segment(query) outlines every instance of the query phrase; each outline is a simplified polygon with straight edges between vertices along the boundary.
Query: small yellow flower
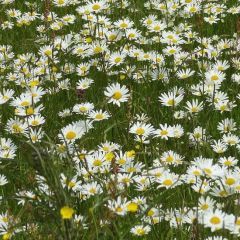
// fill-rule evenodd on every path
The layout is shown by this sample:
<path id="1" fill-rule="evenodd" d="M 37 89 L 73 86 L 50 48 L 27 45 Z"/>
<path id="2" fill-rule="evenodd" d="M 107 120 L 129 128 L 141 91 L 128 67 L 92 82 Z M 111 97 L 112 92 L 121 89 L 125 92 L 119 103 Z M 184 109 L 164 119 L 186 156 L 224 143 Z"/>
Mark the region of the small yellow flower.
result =
<path id="1" fill-rule="evenodd" d="M 61 208 L 60 213 L 62 217 L 62 219 L 71 219 L 73 214 L 74 214 L 74 212 L 73 208 L 67 207 L 69 206 L 65 206 Z"/>
<path id="2" fill-rule="evenodd" d="M 135 157 L 135 151 L 133 150 L 127 152 L 127 157 Z"/>
<path id="3" fill-rule="evenodd" d="M 129 212 L 133 212 L 134 213 L 138 211 L 138 204 L 134 202 L 130 202 L 127 206 L 127 209 Z"/>
<path id="4" fill-rule="evenodd" d="M 9 240 L 11 238 L 11 234 L 10 233 L 6 233 L 4 234 L 2 239 L 5 240 Z"/>

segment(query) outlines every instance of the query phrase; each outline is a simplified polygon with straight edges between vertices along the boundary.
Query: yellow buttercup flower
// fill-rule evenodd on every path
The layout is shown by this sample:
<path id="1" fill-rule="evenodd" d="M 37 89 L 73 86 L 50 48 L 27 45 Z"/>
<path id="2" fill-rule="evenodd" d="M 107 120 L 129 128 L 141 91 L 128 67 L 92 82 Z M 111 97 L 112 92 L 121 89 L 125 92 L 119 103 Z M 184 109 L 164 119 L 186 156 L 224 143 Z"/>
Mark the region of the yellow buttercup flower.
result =
<path id="1" fill-rule="evenodd" d="M 70 207 L 66 206 L 65 206 L 61 208 L 60 212 L 62 219 L 71 219 L 74 213 L 74 209 Z"/>
<path id="2" fill-rule="evenodd" d="M 137 212 L 139 207 L 138 208 L 138 204 L 134 202 L 130 202 L 127 206 L 127 210 L 130 212 L 134 212 L 133 213 Z"/>

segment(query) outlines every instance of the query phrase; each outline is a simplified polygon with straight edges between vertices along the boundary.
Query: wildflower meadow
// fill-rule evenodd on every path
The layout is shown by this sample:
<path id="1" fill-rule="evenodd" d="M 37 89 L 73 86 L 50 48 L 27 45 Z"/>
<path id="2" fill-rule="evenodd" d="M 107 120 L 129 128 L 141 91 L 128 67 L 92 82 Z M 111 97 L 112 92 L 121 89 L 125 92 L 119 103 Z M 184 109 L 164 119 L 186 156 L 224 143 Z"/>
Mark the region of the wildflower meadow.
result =
<path id="1" fill-rule="evenodd" d="M 17 0 L 0 0 L 0 240 L 135 240 L 240 240 L 240 0 Z"/>

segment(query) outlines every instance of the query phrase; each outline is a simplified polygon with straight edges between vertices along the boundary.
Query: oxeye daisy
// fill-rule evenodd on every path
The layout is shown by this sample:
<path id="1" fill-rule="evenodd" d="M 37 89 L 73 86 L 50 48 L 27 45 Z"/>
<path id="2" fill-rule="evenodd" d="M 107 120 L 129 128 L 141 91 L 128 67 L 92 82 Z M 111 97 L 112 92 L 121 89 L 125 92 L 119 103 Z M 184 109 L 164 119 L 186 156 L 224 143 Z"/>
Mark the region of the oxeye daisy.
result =
<path id="1" fill-rule="evenodd" d="M 176 72 L 178 73 L 176 73 L 179 78 L 180 79 L 184 79 L 188 78 L 194 74 L 195 72 L 190 69 L 185 69 L 187 70 L 180 70 Z"/>
<path id="2" fill-rule="evenodd" d="M 167 27 L 166 24 L 160 21 L 156 21 L 154 22 L 150 25 L 147 26 L 151 32 L 155 32 L 158 33 L 162 31 Z"/>
<path id="3" fill-rule="evenodd" d="M 112 53 L 109 59 L 109 62 L 111 66 L 117 66 L 123 63 L 125 58 L 126 54 L 122 53 Z"/>
<path id="4" fill-rule="evenodd" d="M 127 211 L 127 205 L 126 207 L 127 201 L 127 199 L 125 198 L 121 198 L 119 195 L 117 199 L 118 200 L 108 200 L 108 202 L 107 207 L 116 214 L 122 216 L 126 215 Z"/>
<path id="5" fill-rule="evenodd" d="M 181 180 L 180 180 L 178 175 L 174 173 L 166 172 L 164 172 L 162 176 L 157 179 L 156 182 L 159 183 L 158 188 L 164 187 L 167 188 L 167 189 L 176 187 L 176 186 L 181 184 Z"/>
<path id="6" fill-rule="evenodd" d="M 173 137 L 174 135 L 173 136 L 173 131 L 172 127 L 171 127 L 166 124 L 162 125 L 164 124 L 160 124 L 160 129 L 156 129 L 154 132 L 156 135 L 156 137 L 160 137 L 162 139 L 168 140 L 168 137 Z"/>
<path id="7" fill-rule="evenodd" d="M 143 122 L 137 122 L 133 124 L 130 128 L 130 133 L 137 134 L 135 135 L 141 136 L 148 137 L 152 135 L 154 131 L 154 129 L 152 125 L 151 124 L 147 124 Z"/>
<path id="8" fill-rule="evenodd" d="M 34 115 L 36 116 L 31 116 L 27 119 L 30 126 L 38 126 L 44 123 L 45 121 L 44 117 L 43 117 L 40 115 Z"/>
<path id="9" fill-rule="evenodd" d="M 62 129 L 60 134 L 58 135 L 59 137 L 62 141 L 66 141 L 68 143 L 73 142 L 78 139 L 80 138 L 92 127 L 90 122 L 88 121 L 79 121 L 68 125 Z"/>
<path id="10" fill-rule="evenodd" d="M 207 72 L 206 72 L 205 76 L 206 80 L 206 82 L 208 82 L 216 84 L 216 83 L 218 84 L 222 82 L 225 78 L 225 74 L 224 73 L 217 70 L 211 70 Z"/>
<path id="11" fill-rule="evenodd" d="M 107 111 L 99 110 L 93 110 L 88 113 L 88 118 L 92 119 L 94 121 L 101 121 L 109 118 L 110 116 L 110 115 Z"/>
<path id="12" fill-rule="evenodd" d="M 141 36 L 141 32 L 135 29 L 127 29 L 126 31 L 126 35 L 129 40 L 134 40 L 140 37 Z"/>
<path id="13" fill-rule="evenodd" d="M 86 102 L 87 103 L 77 104 L 73 107 L 73 112 L 80 114 L 86 114 L 93 110 L 94 109 L 94 105 L 92 103 Z"/>
<path id="14" fill-rule="evenodd" d="M 129 95 L 130 97 L 129 90 L 125 87 L 127 86 L 122 86 L 118 83 L 114 84 L 112 84 L 106 88 L 106 90 L 104 92 L 105 95 L 108 99 L 108 103 L 112 103 L 118 105 L 116 106 L 120 106 L 121 103 L 124 102 L 128 101 Z"/>
<path id="15" fill-rule="evenodd" d="M 174 107 L 178 105 L 183 99 L 184 95 L 182 94 L 177 95 L 177 94 L 173 92 L 168 92 L 170 93 L 165 93 L 161 94 L 161 97 L 160 95 L 159 99 L 162 104 L 162 105 L 167 106 Z"/>
<path id="16" fill-rule="evenodd" d="M 45 55 L 47 57 L 52 58 L 53 56 L 54 50 L 53 52 L 53 47 L 51 46 L 44 46 L 39 49 L 39 54 L 41 55 Z"/>
<path id="17" fill-rule="evenodd" d="M 35 129 L 31 128 L 29 129 L 30 131 L 26 134 L 25 134 L 29 139 L 32 143 L 40 142 L 44 135 L 44 133 L 42 129 L 43 128 Z"/>
<path id="18" fill-rule="evenodd" d="M 53 4 L 57 6 L 58 7 L 62 7 L 67 6 L 70 2 L 70 0 L 53 0 Z"/>
<path id="19" fill-rule="evenodd" d="M 164 49 L 163 50 L 164 53 L 169 56 L 175 55 L 181 51 L 181 49 L 182 48 L 173 46 L 169 46 Z"/>
<path id="20" fill-rule="evenodd" d="M 194 100 L 191 102 L 188 101 L 186 104 L 187 105 L 186 108 L 187 111 L 192 114 L 195 114 L 199 112 L 203 109 L 203 104 L 201 101 L 199 104 L 198 99 L 197 99 L 195 100 Z"/>
<path id="21" fill-rule="evenodd" d="M 219 163 L 223 166 L 228 167 L 232 167 L 237 165 L 238 161 L 239 160 L 234 157 L 230 156 L 228 157 L 220 157 L 219 159 Z"/>
<path id="22" fill-rule="evenodd" d="M 108 1 L 102 0 L 100 1 L 94 1 L 90 3 L 88 3 L 87 8 L 91 9 L 89 10 L 96 13 L 98 13 L 102 11 L 108 7 L 107 2 Z"/>
<path id="23" fill-rule="evenodd" d="M 10 89 L 3 89 L 2 93 L 0 93 L 0 104 L 3 104 L 10 100 L 13 96 L 14 94 L 14 90 Z"/>
<path id="24" fill-rule="evenodd" d="M 94 81 L 93 79 L 88 78 L 84 78 L 80 80 L 77 82 L 77 89 L 82 90 L 88 89 Z"/>
<path id="25" fill-rule="evenodd" d="M 128 19 L 122 19 L 124 20 L 120 20 L 115 23 L 115 26 L 120 29 L 123 30 L 130 28 L 133 26 L 133 22 Z"/>
<path id="26" fill-rule="evenodd" d="M 216 204 L 216 202 L 212 199 L 209 197 L 203 198 L 205 197 L 200 197 L 198 201 L 198 207 L 201 212 L 206 212 L 213 209 Z"/>
<path id="27" fill-rule="evenodd" d="M 211 210 L 207 212 L 204 214 L 203 223 L 206 227 L 210 227 L 212 232 L 223 228 L 224 223 L 224 219 L 225 215 L 223 212 L 217 209 L 215 211 Z"/>
<path id="28" fill-rule="evenodd" d="M 134 227 L 130 230 L 133 235 L 139 236 L 143 236 L 148 234 L 151 230 L 150 226 L 146 225 L 147 226 L 142 225 L 138 225 Z"/>
<path id="29" fill-rule="evenodd" d="M 87 195 L 89 197 L 102 193 L 103 191 L 100 185 L 101 184 L 99 184 L 96 182 L 93 182 L 85 184 L 80 188 L 82 188 L 81 192 L 85 195 Z"/>
<path id="30" fill-rule="evenodd" d="M 12 118 L 8 120 L 6 126 L 6 131 L 7 131 L 14 134 L 22 134 L 26 133 L 28 126 L 25 121 L 21 120 L 17 118 Z"/>

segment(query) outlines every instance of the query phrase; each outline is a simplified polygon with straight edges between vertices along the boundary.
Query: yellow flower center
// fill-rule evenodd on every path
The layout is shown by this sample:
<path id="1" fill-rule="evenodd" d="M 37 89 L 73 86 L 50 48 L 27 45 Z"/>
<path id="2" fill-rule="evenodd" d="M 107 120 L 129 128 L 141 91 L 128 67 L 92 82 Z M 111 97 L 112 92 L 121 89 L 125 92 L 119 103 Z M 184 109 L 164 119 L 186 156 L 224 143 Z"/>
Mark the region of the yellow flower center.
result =
<path id="1" fill-rule="evenodd" d="M 206 204 L 201 205 L 201 209 L 203 210 L 207 210 L 209 207 L 209 205 L 205 203 Z"/>
<path id="2" fill-rule="evenodd" d="M 20 104 L 22 107 L 26 107 L 30 105 L 30 102 L 28 101 L 24 101 Z"/>
<path id="3" fill-rule="evenodd" d="M 231 185 L 235 184 L 236 180 L 233 178 L 227 178 L 225 181 L 226 184 L 231 186 Z"/>
<path id="4" fill-rule="evenodd" d="M 192 12 L 193 13 L 197 11 L 196 6 L 195 8 L 194 6 L 190 8 L 190 12 Z"/>
<path id="5" fill-rule="evenodd" d="M 149 25 L 153 23 L 154 22 L 150 19 L 147 19 L 146 23 L 148 24 L 146 25 Z"/>
<path id="6" fill-rule="evenodd" d="M 126 160 L 122 158 L 118 160 L 118 164 L 120 165 L 124 165 L 126 162 Z"/>
<path id="7" fill-rule="evenodd" d="M 57 150 L 61 153 L 64 153 L 66 150 L 66 146 L 64 145 L 59 145 Z"/>
<path id="8" fill-rule="evenodd" d="M 121 62 L 122 58 L 120 57 L 116 57 L 114 61 L 116 63 L 117 63 Z"/>
<path id="9" fill-rule="evenodd" d="M 26 109 L 26 113 L 27 115 L 31 115 L 34 114 L 34 109 L 31 107 L 30 107 Z"/>
<path id="10" fill-rule="evenodd" d="M 200 176 L 200 174 L 201 174 L 199 170 L 194 170 L 193 173 L 195 176 Z"/>
<path id="11" fill-rule="evenodd" d="M 73 188 L 76 184 L 74 182 L 70 181 L 68 184 L 69 189 L 70 188 Z"/>
<path id="12" fill-rule="evenodd" d="M 89 192 L 92 194 L 96 194 L 97 191 L 96 188 L 92 188 L 88 190 L 90 191 Z"/>
<path id="13" fill-rule="evenodd" d="M 224 190 L 223 190 L 219 192 L 219 194 L 222 198 L 223 197 L 227 196 L 227 192 Z"/>
<path id="14" fill-rule="evenodd" d="M 114 34 L 110 34 L 112 35 L 108 35 L 110 36 L 108 37 L 110 41 L 112 41 L 116 39 L 116 35 Z"/>
<path id="15" fill-rule="evenodd" d="M 83 106 L 79 108 L 80 111 L 84 113 L 88 110 L 87 109 L 85 106 Z"/>
<path id="16" fill-rule="evenodd" d="M 212 81 L 216 81 L 219 80 L 219 77 L 216 75 L 212 75 L 211 78 Z"/>
<path id="17" fill-rule="evenodd" d="M 169 156 L 166 158 L 166 162 L 173 162 L 174 158 L 171 156 Z"/>
<path id="18" fill-rule="evenodd" d="M 174 104 L 174 99 L 169 99 L 167 102 L 168 105 L 173 106 Z"/>
<path id="19" fill-rule="evenodd" d="M 129 167 L 127 170 L 127 172 L 130 172 L 128 173 L 132 172 L 136 172 L 136 168 L 134 167 Z"/>
<path id="20" fill-rule="evenodd" d="M 30 123 L 34 126 L 35 126 L 39 125 L 39 121 L 38 120 L 34 120 Z"/>
<path id="21" fill-rule="evenodd" d="M 136 230 L 137 234 L 140 235 L 144 235 L 145 234 L 145 230 L 141 228 L 140 228 Z"/>
<path id="22" fill-rule="evenodd" d="M 123 28 L 127 28 L 128 24 L 123 22 L 123 23 L 120 24 L 120 27 Z"/>
<path id="23" fill-rule="evenodd" d="M 161 27 L 158 25 L 154 27 L 155 32 L 156 31 L 160 31 Z"/>
<path id="24" fill-rule="evenodd" d="M 99 113 L 100 114 L 96 114 L 95 119 L 99 120 L 103 119 L 103 115 Z"/>
<path id="25" fill-rule="evenodd" d="M 171 49 L 169 52 L 171 54 L 173 54 L 177 51 L 175 49 Z"/>
<path id="26" fill-rule="evenodd" d="M 168 131 L 166 130 L 161 130 L 160 133 L 161 136 L 164 136 L 168 134 Z M 170 157 L 170 156 L 169 155 L 169 157 Z"/>
<path id="27" fill-rule="evenodd" d="M 226 105 L 222 105 L 221 107 L 220 105 L 220 110 L 223 111 L 224 111 L 228 108 L 227 107 Z"/>
<path id="28" fill-rule="evenodd" d="M 217 224 L 221 223 L 221 219 L 219 217 L 215 216 L 213 216 L 210 220 L 210 221 L 212 224 L 217 225 Z"/>
<path id="29" fill-rule="evenodd" d="M 101 166 L 102 165 L 102 161 L 99 159 L 95 159 L 93 163 L 94 166 Z"/>
<path id="30" fill-rule="evenodd" d="M 94 51 L 95 53 L 99 53 L 102 52 L 103 49 L 99 46 L 95 47 Z"/>
<path id="31" fill-rule="evenodd" d="M 22 129 L 19 125 L 15 124 L 12 126 L 12 128 L 15 134 L 16 133 L 21 133 L 22 131 Z"/>
<path id="32" fill-rule="evenodd" d="M 198 112 L 198 108 L 196 107 L 192 107 L 191 111 L 194 113 Z"/>
<path id="33" fill-rule="evenodd" d="M 120 207 L 117 207 L 116 210 L 116 212 L 120 213 L 121 212 L 124 210 Z"/>
<path id="34" fill-rule="evenodd" d="M 167 186 L 171 186 L 173 183 L 174 182 L 170 179 L 167 179 L 163 181 L 163 185 Z"/>
<path id="35" fill-rule="evenodd" d="M 93 10 L 96 11 L 100 9 L 102 7 L 98 4 L 94 4 L 92 7 Z"/>
<path id="36" fill-rule="evenodd" d="M 35 80 L 31 81 L 29 85 L 32 87 L 37 86 L 39 85 L 39 81 L 38 80 Z"/>
<path id="37" fill-rule="evenodd" d="M 228 160 L 227 159 L 224 163 L 225 166 L 231 166 L 232 164 L 232 162 Z"/>
<path id="38" fill-rule="evenodd" d="M 140 127 L 140 128 L 137 129 L 136 132 L 138 135 L 142 135 L 146 132 L 145 131 L 144 129 Z"/>
<path id="39" fill-rule="evenodd" d="M 45 50 L 44 53 L 45 55 L 50 56 L 51 56 L 52 52 L 52 50 L 48 49 L 49 50 Z"/>
<path id="40" fill-rule="evenodd" d="M 133 33 L 131 33 L 127 36 L 130 38 L 134 38 L 135 36 L 135 34 Z"/>
<path id="41" fill-rule="evenodd" d="M 112 97 L 116 100 L 117 100 L 121 99 L 122 95 L 122 93 L 118 91 L 114 93 Z"/>
<path id="42" fill-rule="evenodd" d="M 86 43 L 91 43 L 92 42 L 92 38 L 91 37 L 87 37 L 86 39 Z"/>
<path id="43" fill-rule="evenodd" d="M 204 170 L 205 174 L 210 175 L 212 174 L 212 170 L 208 168 L 204 168 Z"/>
<path id="44" fill-rule="evenodd" d="M 240 218 L 238 218 L 235 223 L 236 225 L 240 225 Z"/>
<path id="45" fill-rule="evenodd" d="M 147 214 L 150 218 L 151 217 L 154 215 L 154 211 L 151 209 L 150 209 Z"/>
<path id="46" fill-rule="evenodd" d="M 65 3 L 65 0 L 58 0 L 58 4 L 62 5 L 63 4 Z"/>
<path id="47" fill-rule="evenodd" d="M 73 140 L 76 136 L 76 133 L 72 131 L 70 131 L 66 134 L 66 138 L 69 140 Z"/>

